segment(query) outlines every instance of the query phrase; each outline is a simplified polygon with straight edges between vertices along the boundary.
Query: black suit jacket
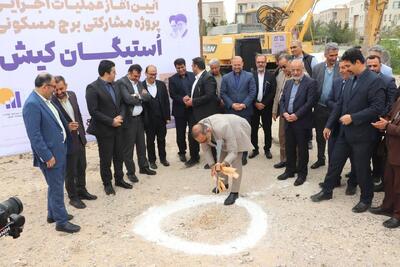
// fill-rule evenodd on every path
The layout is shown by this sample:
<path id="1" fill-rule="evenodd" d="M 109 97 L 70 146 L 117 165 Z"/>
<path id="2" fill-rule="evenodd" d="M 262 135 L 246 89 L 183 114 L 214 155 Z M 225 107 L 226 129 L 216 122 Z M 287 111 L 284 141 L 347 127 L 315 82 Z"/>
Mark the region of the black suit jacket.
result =
<path id="1" fill-rule="evenodd" d="M 81 146 L 85 146 L 87 142 L 85 135 L 85 130 L 82 118 L 76 95 L 73 91 L 67 91 L 69 98 L 70 103 L 74 111 L 75 121 L 79 123 L 78 130 L 70 132 L 71 136 L 71 145 L 68 146 L 68 154 L 71 154 L 77 151 Z M 58 108 L 68 123 L 73 121 L 66 111 L 57 97 L 53 95 L 52 97 L 52 101 Z M 65 131 L 69 131 L 67 127 Z"/>
<path id="2" fill-rule="evenodd" d="M 193 113 L 196 121 L 200 121 L 202 119 L 215 114 L 218 113 L 218 105 L 219 101 L 216 92 L 217 84 L 215 78 L 205 71 L 204 71 L 197 82 L 193 92 L 192 103 L 193 109 Z"/>
<path id="3" fill-rule="evenodd" d="M 264 74 L 263 87 L 263 96 L 261 102 L 262 103 L 266 106 L 265 108 L 266 110 L 270 110 L 272 112 L 273 103 L 276 91 L 276 87 L 277 85 L 275 76 L 271 73 L 265 70 Z M 259 84 L 258 75 L 257 71 L 253 73 L 256 84 L 257 91 L 255 99 L 255 102 L 258 102 L 257 97 L 259 89 Z"/>
<path id="4" fill-rule="evenodd" d="M 346 81 L 340 77 L 333 80 L 332 89 L 328 97 L 327 104 L 328 107 L 331 112 L 334 110 L 343 92 L 343 90 L 345 86 Z M 332 134 L 337 135 L 340 124 L 337 122 L 332 128 Z"/>
<path id="5" fill-rule="evenodd" d="M 88 110 L 91 118 L 87 131 L 90 134 L 101 137 L 108 137 L 113 135 L 119 133 L 121 127 L 113 127 L 112 124 L 114 118 L 120 115 L 125 118 L 124 108 L 121 104 L 121 95 L 118 88 L 115 83 L 112 83 L 114 90 L 116 98 L 116 102 L 115 104 L 103 81 L 99 78 L 87 86 L 86 91 L 86 98 Z"/>
<path id="6" fill-rule="evenodd" d="M 382 79 L 385 85 L 385 93 L 386 99 L 385 104 L 385 108 L 382 114 L 383 116 L 387 115 L 390 111 L 393 104 L 396 100 L 397 92 L 397 88 L 395 80 L 393 77 L 385 75 L 381 73 L 379 75 Z"/>
<path id="7" fill-rule="evenodd" d="M 298 118 L 298 120 L 294 122 L 286 122 L 286 127 L 290 125 L 298 129 L 311 129 L 313 125 L 312 122 L 313 118 L 312 113 L 312 109 L 315 104 L 317 100 L 317 83 L 314 79 L 307 77 L 309 76 L 304 75 L 301 81 L 293 103 L 293 112 Z M 280 102 L 281 115 L 283 116 L 283 113 L 288 112 L 288 107 L 291 93 L 294 82 L 294 80 L 290 79 L 285 84 Z"/>
<path id="8" fill-rule="evenodd" d="M 150 97 L 147 91 L 143 86 L 143 84 L 139 81 L 137 85 L 140 98 L 132 96 L 135 92 L 132 84 L 128 77 L 124 76 L 117 81 L 116 84 L 121 94 L 122 98 L 122 104 L 126 113 L 126 118 L 124 119 L 123 128 L 127 128 L 133 120 L 133 117 L 131 116 L 134 106 L 139 105 L 143 106 L 143 110 L 141 114 L 144 122 L 148 122 L 147 113 L 144 107 L 144 102 L 149 101 Z"/>
<path id="9" fill-rule="evenodd" d="M 163 119 L 165 121 L 170 120 L 170 105 L 168 91 L 165 83 L 159 80 L 156 80 L 157 93 L 156 98 L 153 98 L 150 94 L 150 100 L 146 102 L 143 103 L 147 114 L 146 117 L 149 117 L 148 121 L 145 121 L 145 126 L 149 125 L 150 122 L 151 124 L 151 119 L 153 114 L 152 110 L 153 106 L 152 103 L 155 103 L 152 101 L 157 101 L 160 103 L 162 120 Z M 147 90 L 147 85 L 146 80 L 142 82 L 143 87 Z"/>
<path id="10" fill-rule="evenodd" d="M 191 90 L 193 83 L 195 80 L 195 75 L 191 72 L 186 72 L 186 74 L 188 78 L 190 83 L 190 87 L 189 88 L 185 88 L 181 78 L 178 73 L 175 74 L 169 78 L 169 93 L 173 101 L 172 106 L 172 115 L 176 117 L 183 117 L 185 114 L 185 110 L 189 109 L 184 105 L 183 98 L 185 96 L 190 96 L 191 94 Z"/>
<path id="11" fill-rule="evenodd" d="M 340 125 L 340 131 L 339 135 L 344 135 L 347 141 L 352 143 L 363 142 L 371 142 L 376 140 L 377 130 L 370 124 L 377 120 L 384 110 L 385 104 L 385 95 L 384 91 L 385 86 L 383 80 L 375 73 L 367 69 L 357 78 L 357 82 L 354 88 L 352 90 L 354 80 L 350 80 L 346 83 L 342 94 L 335 108 L 331 113 L 326 125 L 326 128 L 332 129 L 343 115 L 350 114 L 352 119 L 352 123 L 348 125 Z"/>

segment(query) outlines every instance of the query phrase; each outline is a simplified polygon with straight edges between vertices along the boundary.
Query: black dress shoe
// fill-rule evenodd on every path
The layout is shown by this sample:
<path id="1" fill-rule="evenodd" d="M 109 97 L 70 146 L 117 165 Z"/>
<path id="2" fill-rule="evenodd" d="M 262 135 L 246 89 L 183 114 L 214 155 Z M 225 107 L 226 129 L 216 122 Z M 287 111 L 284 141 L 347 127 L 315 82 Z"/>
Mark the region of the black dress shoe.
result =
<path id="1" fill-rule="evenodd" d="M 249 156 L 250 159 L 255 158 L 258 154 L 259 156 L 259 151 L 257 150 L 253 150 L 251 154 Z"/>
<path id="2" fill-rule="evenodd" d="M 265 153 L 266 158 L 268 159 L 272 159 L 272 155 L 270 151 L 271 150 L 266 150 Z"/>
<path id="3" fill-rule="evenodd" d="M 139 181 L 136 175 L 134 174 L 129 174 L 131 175 L 127 175 L 129 181 L 133 182 L 131 183 L 135 183 L 139 182 Z"/>
<path id="4" fill-rule="evenodd" d="M 286 167 L 286 162 L 280 162 L 278 163 L 273 165 L 273 167 L 277 169 L 281 168 Z"/>
<path id="5" fill-rule="evenodd" d="M 224 205 L 230 205 L 234 204 L 236 200 L 238 197 L 238 193 L 232 193 L 232 191 L 226 199 L 225 198 Z"/>
<path id="6" fill-rule="evenodd" d="M 360 201 L 357 205 L 352 208 L 352 211 L 355 213 L 361 213 L 366 211 L 370 208 L 370 204 L 367 204 Z"/>
<path id="7" fill-rule="evenodd" d="M 316 161 L 315 163 L 311 165 L 311 169 L 316 169 L 322 166 L 325 166 L 325 162 L 323 161 Z"/>
<path id="8" fill-rule="evenodd" d="M 374 192 L 384 192 L 384 183 L 382 182 L 376 185 L 374 185 Z"/>
<path id="9" fill-rule="evenodd" d="M 210 164 L 205 164 L 204 167 L 204 169 L 210 169 L 212 168 L 208 165 Z"/>
<path id="10" fill-rule="evenodd" d="M 345 195 L 351 196 L 349 195 L 355 195 L 356 193 L 357 187 L 349 185 L 348 184 L 345 191 Z"/>
<path id="11" fill-rule="evenodd" d="M 56 228 L 54 228 L 58 231 L 69 233 L 75 233 L 80 231 L 81 227 L 77 225 L 73 224 L 69 222 L 68 222 L 64 225 L 56 225 Z"/>
<path id="12" fill-rule="evenodd" d="M 167 167 L 171 165 L 170 164 L 166 159 L 162 159 L 164 160 L 160 160 L 160 161 L 162 165 Z"/>
<path id="13" fill-rule="evenodd" d="M 215 194 L 219 194 L 221 192 L 217 189 L 219 188 L 214 187 L 211 192 Z M 224 184 L 226 189 L 229 189 L 229 184 Z"/>
<path id="14" fill-rule="evenodd" d="M 379 207 L 371 207 L 369 208 L 369 212 L 370 212 L 377 215 L 390 216 L 388 217 L 392 216 L 392 213 L 389 211 L 382 208 L 382 206 L 377 206 Z"/>
<path id="15" fill-rule="evenodd" d="M 286 180 L 286 179 L 294 177 L 294 174 L 285 172 L 284 173 L 278 176 L 277 179 L 280 180 Z"/>
<path id="16" fill-rule="evenodd" d="M 323 190 L 321 191 L 320 192 L 316 194 L 311 196 L 311 200 L 314 202 L 320 202 L 324 200 L 328 200 L 332 199 L 332 193 L 330 193 L 324 192 Z"/>
<path id="17" fill-rule="evenodd" d="M 156 171 L 152 170 L 148 167 L 143 167 L 145 168 L 141 168 L 139 172 L 139 173 L 143 174 L 152 175 L 156 175 Z"/>
<path id="18" fill-rule="evenodd" d="M 247 165 L 247 161 L 248 163 L 247 158 L 248 157 L 243 157 L 242 160 L 242 166 L 243 166 Z"/>
<path id="19" fill-rule="evenodd" d="M 185 162 L 185 166 L 188 168 L 192 167 L 197 164 L 199 163 L 199 159 L 195 159 L 191 158 L 189 160 Z"/>
<path id="20" fill-rule="evenodd" d="M 82 190 L 81 190 L 77 192 L 77 194 L 80 199 L 89 200 L 96 200 L 97 198 L 97 196 L 89 193 L 86 189 Z"/>
<path id="21" fill-rule="evenodd" d="M 121 187 L 127 189 L 132 189 L 133 187 L 132 185 L 128 183 L 123 180 L 121 180 L 116 182 L 115 181 L 115 185 L 119 187 Z"/>
<path id="22" fill-rule="evenodd" d="M 400 220 L 396 218 L 392 217 L 391 218 L 387 220 L 384 223 L 383 221 L 383 226 L 387 228 L 396 228 L 400 226 Z"/>
<path id="23" fill-rule="evenodd" d="M 113 185 L 106 185 L 105 187 L 104 185 L 104 190 L 107 196 L 108 195 L 115 195 L 115 192 L 113 187 L 111 186 Z"/>
<path id="24" fill-rule="evenodd" d="M 47 218 L 47 223 L 53 223 L 56 221 L 52 218 Z M 73 215 L 69 214 L 67 214 L 67 220 L 69 221 L 73 219 Z"/>
<path id="25" fill-rule="evenodd" d="M 157 164 L 154 162 L 150 162 L 149 165 L 151 169 L 157 169 Z"/>
<path id="26" fill-rule="evenodd" d="M 74 207 L 78 209 L 82 209 L 86 208 L 86 205 L 85 204 L 81 199 L 77 198 L 72 198 L 74 199 L 70 199 L 69 204 Z"/>
<path id="27" fill-rule="evenodd" d="M 185 154 L 180 154 L 178 153 L 180 161 L 182 162 L 186 162 L 187 160 Z"/>
<path id="28" fill-rule="evenodd" d="M 303 184 L 306 180 L 306 178 L 302 177 L 297 177 L 297 178 L 294 183 L 294 186 L 298 186 Z"/>

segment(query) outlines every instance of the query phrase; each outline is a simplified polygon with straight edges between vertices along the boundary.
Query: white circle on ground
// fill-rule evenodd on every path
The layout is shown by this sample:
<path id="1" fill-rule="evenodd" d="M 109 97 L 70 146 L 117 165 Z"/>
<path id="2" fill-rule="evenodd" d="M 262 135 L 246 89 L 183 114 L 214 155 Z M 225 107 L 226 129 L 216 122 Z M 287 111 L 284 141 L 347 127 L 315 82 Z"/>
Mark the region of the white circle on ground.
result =
<path id="1" fill-rule="evenodd" d="M 265 235 L 267 228 L 267 215 L 260 206 L 249 200 L 241 198 L 237 199 L 235 204 L 246 209 L 249 214 L 250 220 L 249 226 L 245 234 L 236 238 L 236 239 L 215 245 L 211 244 L 187 241 L 173 235 L 169 235 L 161 229 L 160 225 L 163 219 L 175 213 L 183 210 L 201 205 L 213 203 L 223 204 L 224 196 L 214 197 L 216 196 L 193 195 L 156 207 L 151 207 L 140 216 L 134 226 L 133 231 L 147 240 L 169 248 L 191 254 L 216 255 L 227 255 L 240 252 L 252 247 Z M 231 218 L 233 219 L 240 223 L 240 218 Z M 232 234 L 226 228 L 226 235 Z"/>

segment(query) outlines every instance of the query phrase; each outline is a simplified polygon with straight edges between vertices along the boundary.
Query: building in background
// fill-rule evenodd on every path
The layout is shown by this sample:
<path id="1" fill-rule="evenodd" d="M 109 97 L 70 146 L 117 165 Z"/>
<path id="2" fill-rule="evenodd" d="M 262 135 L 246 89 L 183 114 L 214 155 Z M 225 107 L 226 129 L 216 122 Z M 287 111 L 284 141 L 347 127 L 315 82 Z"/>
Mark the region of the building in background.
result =
<path id="1" fill-rule="evenodd" d="M 262 1 L 258 0 L 236 0 L 235 9 L 235 23 L 257 23 L 256 14 L 258 8 L 263 5 L 268 5 L 272 7 L 279 7 L 283 8 L 288 4 L 288 0 L 266 0 Z"/>
<path id="2" fill-rule="evenodd" d="M 357 36 L 362 36 L 364 32 L 364 25 L 365 13 L 364 4 L 365 0 L 351 0 L 349 4 L 349 26 L 350 28 L 355 30 Z"/>
<path id="3" fill-rule="evenodd" d="M 221 25 L 221 22 L 226 23 L 226 19 L 224 6 L 224 2 L 222 1 L 215 1 L 213 2 L 202 2 L 202 10 L 203 18 L 206 22 L 211 24 L 215 26 L 220 25 Z"/>
<path id="4" fill-rule="evenodd" d="M 338 5 L 333 8 L 328 9 L 314 15 L 314 21 L 323 23 L 327 24 L 333 21 L 337 23 L 339 23 L 343 26 L 347 23 L 349 22 L 349 8 L 345 5 Z"/>
<path id="5" fill-rule="evenodd" d="M 389 1 L 386 7 L 382 20 L 382 25 L 381 27 L 382 31 L 387 31 L 400 26 L 400 0 L 389 0 Z"/>

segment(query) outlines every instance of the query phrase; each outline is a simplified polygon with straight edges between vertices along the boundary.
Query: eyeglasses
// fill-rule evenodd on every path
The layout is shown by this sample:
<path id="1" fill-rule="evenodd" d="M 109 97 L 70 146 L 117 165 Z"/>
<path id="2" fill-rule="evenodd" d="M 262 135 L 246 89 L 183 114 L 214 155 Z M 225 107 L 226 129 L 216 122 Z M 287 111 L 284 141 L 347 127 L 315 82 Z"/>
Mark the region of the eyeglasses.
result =
<path id="1" fill-rule="evenodd" d="M 149 76 L 157 76 L 157 73 L 148 73 Z"/>
<path id="2" fill-rule="evenodd" d="M 280 66 L 280 69 L 286 69 L 288 67 L 284 66 Z"/>
<path id="3" fill-rule="evenodd" d="M 56 87 L 55 85 L 48 84 L 44 85 L 50 87 L 53 89 L 57 88 Z"/>
<path id="4" fill-rule="evenodd" d="M 291 46 L 290 49 L 296 49 L 298 47 L 296 46 Z"/>

